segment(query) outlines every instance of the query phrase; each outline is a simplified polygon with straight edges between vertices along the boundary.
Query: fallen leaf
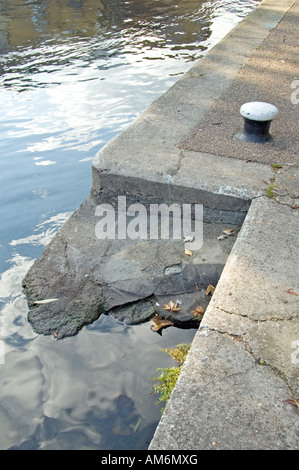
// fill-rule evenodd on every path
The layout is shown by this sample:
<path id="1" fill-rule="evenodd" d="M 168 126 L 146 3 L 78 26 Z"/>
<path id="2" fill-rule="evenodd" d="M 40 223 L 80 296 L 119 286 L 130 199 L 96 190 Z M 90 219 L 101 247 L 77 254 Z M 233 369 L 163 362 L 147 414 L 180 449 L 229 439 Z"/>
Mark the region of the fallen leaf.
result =
<path id="1" fill-rule="evenodd" d="M 203 314 L 204 312 L 204 308 L 201 306 L 197 306 L 193 312 L 192 312 L 193 314 L 198 316 Z"/>
<path id="2" fill-rule="evenodd" d="M 213 295 L 215 290 L 215 287 L 210 284 L 207 286 L 206 293 L 206 295 L 210 295 L 209 294 Z"/>
<path id="3" fill-rule="evenodd" d="M 174 324 L 170 321 L 166 319 L 161 318 L 161 316 L 159 315 L 154 315 L 156 316 L 152 317 L 150 322 L 152 323 L 151 327 L 152 331 L 158 331 L 162 328 L 173 325 Z"/>
<path id="4" fill-rule="evenodd" d="M 176 302 L 170 301 L 169 303 L 164 305 L 164 309 L 167 310 L 171 310 L 169 311 L 175 312 L 181 310 L 180 306 L 179 308 L 178 306 L 178 302 Z"/>
<path id="5" fill-rule="evenodd" d="M 192 251 L 191 251 L 187 249 L 184 250 L 186 251 L 184 251 L 186 255 L 191 256 L 193 255 Z"/>
<path id="6" fill-rule="evenodd" d="M 235 233 L 235 229 L 231 228 L 227 228 L 223 230 L 223 233 L 229 235 L 233 235 L 231 234 Z"/>
<path id="7" fill-rule="evenodd" d="M 140 416 L 135 425 L 132 424 L 130 425 L 133 429 L 134 434 L 137 430 L 141 422 L 141 418 Z"/>
<path id="8" fill-rule="evenodd" d="M 58 338 L 58 336 L 55 330 L 52 330 L 52 335 L 56 338 Z"/>
<path id="9" fill-rule="evenodd" d="M 290 289 L 289 289 L 284 292 L 286 292 L 290 294 L 295 295 L 297 296 L 298 294 Z"/>
<path id="10" fill-rule="evenodd" d="M 46 299 L 38 301 L 35 301 L 34 304 L 45 304 L 57 301 L 60 299 L 56 298 L 49 298 L 51 299 Z"/>

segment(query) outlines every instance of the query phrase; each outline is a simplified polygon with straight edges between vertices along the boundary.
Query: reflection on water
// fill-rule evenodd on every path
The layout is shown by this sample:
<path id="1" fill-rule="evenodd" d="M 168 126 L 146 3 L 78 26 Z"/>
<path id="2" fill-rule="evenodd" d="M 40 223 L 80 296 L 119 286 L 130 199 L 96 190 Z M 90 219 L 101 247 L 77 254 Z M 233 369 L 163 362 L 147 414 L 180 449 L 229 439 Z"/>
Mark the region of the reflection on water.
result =
<path id="1" fill-rule="evenodd" d="M 152 394 L 152 383 L 148 379 L 149 375 L 156 375 L 153 363 L 160 364 L 165 361 L 159 348 L 172 343 L 177 338 L 172 330 L 166 332 L 164 339 L 150 331 L 147 324 L 131 327 L 118 324 L 109 316 L 103 316 L 93 326 L 86 329 L 76 337 L 57 342 L 52 338 L 28 338 L 22 349 L 22 353 L 12 348 L 6 353 L 4 375 L 1 379 L 2 384 L 1 415 L 1 427 L 5 433 L 2 437 L 2 444 L 5 448 L 42 449 L 139 449 L 147 447 L 161 413 Z M 190 331 L 184 331 L 183 338 L 191 339 Z"/>
<path id="2" fill-rule="evenodd" d="M 223 1 L 175 0 L 0 0 L 0 173 L 1 203 L 0 249 L 0 449 L 141 449 L 147 447 L 160 416 L 148 377 L 156 375 L 156 368 L 174 364 L 160 349 L 193 340 L 194 330 L 165 329 L 162 336 L 151 331 L 148 324 L 128 327 L 105 315 L 74 337 L 61 340 L 35 335 L 27 321 L 27 304 L 21 289 L 21 281 L 29 268 L 56 231 L 87 196 L 91 183 L 91 159 L 100 148 L 126 126 L 200 57 L 257 4 L 257 0 L 229 0 Z M 1 364 L 1 352 L 4 346 L 5 364 Z"/>

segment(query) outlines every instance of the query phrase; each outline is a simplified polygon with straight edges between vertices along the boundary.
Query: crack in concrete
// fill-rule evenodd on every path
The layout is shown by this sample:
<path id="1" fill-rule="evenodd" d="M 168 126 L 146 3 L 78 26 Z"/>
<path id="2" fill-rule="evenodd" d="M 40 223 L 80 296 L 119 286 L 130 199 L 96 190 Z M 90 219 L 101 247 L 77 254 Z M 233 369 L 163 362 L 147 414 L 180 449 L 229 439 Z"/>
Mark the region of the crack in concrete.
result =
<path id="1" fill-rule="evenodd" d="M 176 176 L 178 173 L 180 171 L 183 159 L 186 157 L 183 151 L 184 150 L 180 150 L 179 156 L 178 157 L 178 161 L 175 169 L 168 173 L 173 177 Z"/>
<path id="2" fill-rule="evenodd" d="M 297 313 L 291 314 L 290 316 L 286 317 L 281 316 L 276 314 L 272 316 L 265 318 L 255 318 L 247 314 L 243 314 L 238 312 L 231 312 L 217 306 L 216 308 L 221 311 L 230 315 L 236 315 L 245 318 L 249 319 L 251 322 L 256 323 L 262 323 L 270 321 L 276 322 L 274 321 L 290 321 L 297 317 Z"/>
<path id="3" fill-rule="evenodd" d="M 292 209 L 299 209 L 299 204 L 296 204 L 299 196 L 290 194 L 286 189 L 284 194 L 279 194 L 278 190 L 282 191 L 284 190 L 274 183 L 280 183 L 276 180 L 282 170 L 286 171 L 290 168 L 294 168 L 291 164 L 286 170 L 282 165 L 277 165 L 277 168 L 274 163 L 271 167 L 273 171 L 273 175 L 269 181 L 269 185 L 265 180 L 264 183 L 268 185 L 266 189 L 266 196 L 273 200 L 277 204 L 288 206 Z M 278 199 L 282 197 L 293 201 L 284 202 Z M 290 177 L 289 180 L 295 179 Z"/>
<path id="4" fill-rule="evenodd" d="M 225 335 L 234 341 L 237 341 L 243 344 L 244 348 L 251 357 L 255 361 L 255 365 L 243 372 L 243 374 L 248 372 L 248 370 L 256 366 L 269 367 L 273 373 L 277 375 L 284 383 L 292 397 L 296 396 L 296 392 L 289 383 L 285 373 L 277 367 L 269 363 L 256 354 L 252 347 L 251 347 L 243 336 L 226 332 L 228 331 L 218 329 L 213 327 L 205 326 L 200 326 L 198 332 L 205 330 L 210 332 L 214 332 L 220 335 Z M 228 377 L 236 375 L 240 375 L 240 372 L 237 372 L 229 375 L 225 375 L 222 377 Z"/>
<path id="5" fill-rule="evenodd" d="M 208 330 L 209 331 L 218 333 L 222 335 L 226 334 L 229 337 L 235 340 L 240 342 L 244 342 L 244 338 L 240 335 L 229 333 L 225 330 L 221 330 L 217 328 L 204 325 L 205 326 L 200 326 L 198 331 Z"/>

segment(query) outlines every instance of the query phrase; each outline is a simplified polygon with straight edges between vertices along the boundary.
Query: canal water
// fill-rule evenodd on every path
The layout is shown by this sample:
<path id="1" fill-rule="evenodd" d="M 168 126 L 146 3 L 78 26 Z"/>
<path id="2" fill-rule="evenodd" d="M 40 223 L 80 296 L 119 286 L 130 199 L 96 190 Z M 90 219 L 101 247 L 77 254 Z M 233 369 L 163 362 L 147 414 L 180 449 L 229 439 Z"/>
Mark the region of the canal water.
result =
<path id="1" fill-rule="evenodd" d="M 169 327 L 160 334 L 152 332 L 148 323 L 134 326 L 125 325 L 105 315 L 75 336 L 58 341 L 53 337 L 38 336 L 27 322 L 27 303 L 21 287 L 22 278 L 57 230 L 87 196 L 91 185 L 91 161 L 94 155 L 169 87 L 248 13 L 257 5 L 257 0 L 227 0 L 221 1 L 173 0 L 0 0 L 0 190 L 1 194 L 0 259 L 0 449 L 147 449 L 161 414 L 150 378 L 157 375 L 156 368 L 174 366 L 173 360 L 160 349 L 192 341 L 195 331 Z"/>

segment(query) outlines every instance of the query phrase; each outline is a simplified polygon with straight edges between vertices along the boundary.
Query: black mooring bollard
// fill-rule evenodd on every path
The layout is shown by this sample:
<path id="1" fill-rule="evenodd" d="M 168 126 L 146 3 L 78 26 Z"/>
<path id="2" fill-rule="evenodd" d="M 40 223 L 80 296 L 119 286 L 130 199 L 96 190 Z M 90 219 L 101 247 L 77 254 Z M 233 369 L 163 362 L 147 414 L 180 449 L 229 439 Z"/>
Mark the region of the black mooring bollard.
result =
<path id="1" fill-rule="evenodd" d="M 271 121 L 276 117 L 278 113 L 278 109 L 274 105 L 262 102 L 249 102 L 242 105 L 240 109 L 240 113 L 244 119 L 244 126 L 242 130 L 235 135 L 235 138 L 243 142 L 265 143 L 271 141 L 272 137 L 269 132 Z"/>

